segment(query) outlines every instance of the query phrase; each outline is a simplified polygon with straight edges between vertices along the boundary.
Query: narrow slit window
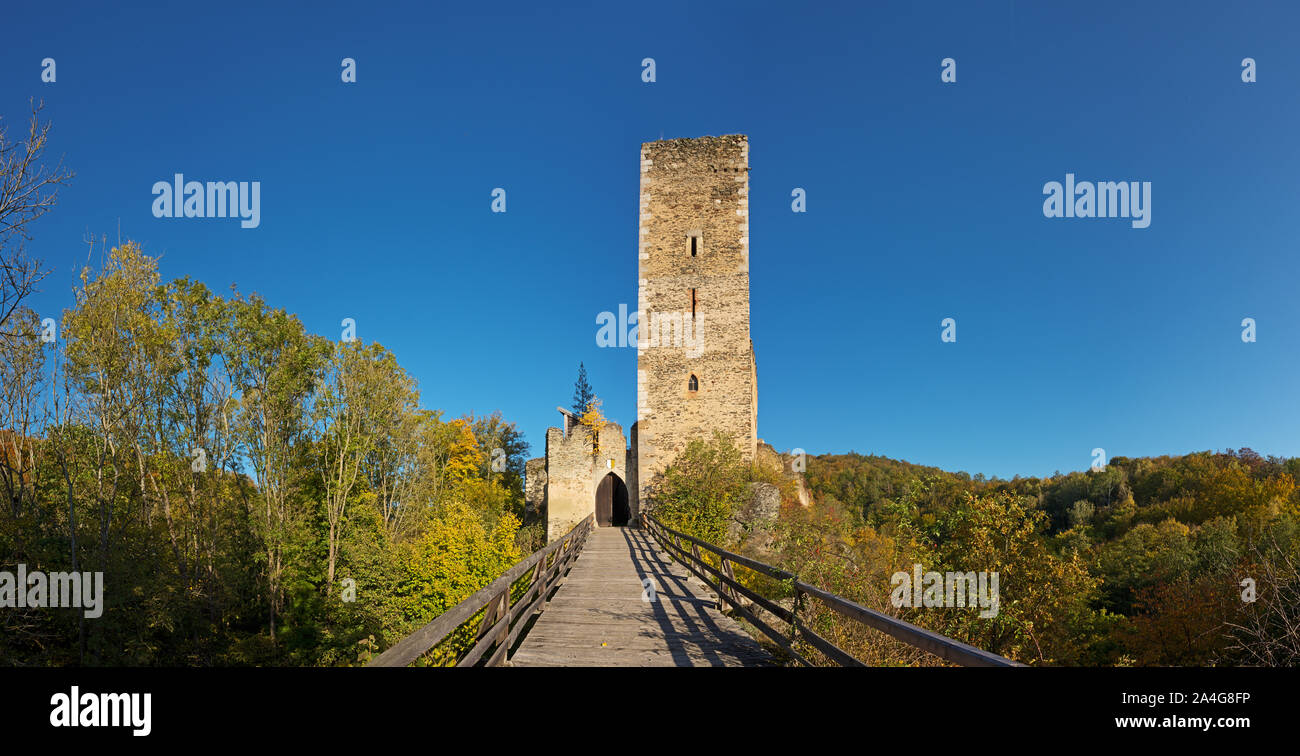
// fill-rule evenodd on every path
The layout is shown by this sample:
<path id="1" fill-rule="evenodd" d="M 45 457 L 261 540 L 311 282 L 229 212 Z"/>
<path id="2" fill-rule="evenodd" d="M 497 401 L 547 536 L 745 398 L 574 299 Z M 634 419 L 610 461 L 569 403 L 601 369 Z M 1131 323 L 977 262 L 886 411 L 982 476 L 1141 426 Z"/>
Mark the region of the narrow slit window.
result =
<path id="1" fill-rule="evenodd" d="M 698 236 L 692 235 L 690 238 L 690 253 L 692 257 L 696 257 L 698 250 Z"/>
<path id="2" fill-rule="evenodd" d="M 693 374 L 689 376 L 688 385 L 688 390 L 692 392 L 698 391 L 699 385 L 698 378 Z"/>
<path id="3" fill-rule="evenodd" d="M 696 315 L 696 308 L 697 304 L 696 289 L 692 288 L 690 291 L 691 295 L 691 313 L 693 319 Z"/>

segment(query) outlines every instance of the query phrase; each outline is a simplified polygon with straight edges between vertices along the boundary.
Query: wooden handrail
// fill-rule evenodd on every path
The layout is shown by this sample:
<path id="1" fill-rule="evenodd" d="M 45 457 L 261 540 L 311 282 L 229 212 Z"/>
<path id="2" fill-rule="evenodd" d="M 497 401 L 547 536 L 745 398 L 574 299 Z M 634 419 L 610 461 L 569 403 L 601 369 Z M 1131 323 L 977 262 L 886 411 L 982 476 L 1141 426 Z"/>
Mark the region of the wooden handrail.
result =
<path id="1" fill-rule="evenodd" d="M 727 551 L 705 541 L 667 527 L 648 513 L 640 516 L 658 541 L 670 554 L 705 583 L 716 588 L 719 598 L 802 664 L 809 664 L 808 660 L 794 649 L 793 638 L 799 637 L 837 663 L 846 666 L 865 666 L 862 662 L 819 635 L 798 618 L 802 596 L 814 597 L 837 613 L 880 631 L 914 647 L 961 666 L 1021 667 L 1025 665 L 890 616 L 801 581 L 794 574 L 744 556 Z M 733 565 L 739 565 L 772 578 L 791 584 L 795 592 L 794 611 L 788 610 L 749 589 L 734 578 Z M 779 632 L 742 606 L 741 596 L 789 625 L 788 634 Z M 716 568 L 700 557 L 700 548 L 718 556 L 720 568 Z M 691 546 L 689 550 L 682 545 L 683 541 Z"/>
<path id="2" fill-rule="evenodd" d="M 532 614 L 545 608 L 546 599 L 584 545 L 595 518 L 590 514 L 563 537 L 540 549 L 513 566 L 492 582 L 397 643 L 367 663 L 367 667 L 406 667 L 431 650 L 483 611 L 474 646 L 457 662 L 457 666 L 494 666 L 499 665 L 524 628 Z M 512 602 L 511 593 L 514 585 L 532 569 L 527 591 Z"/>

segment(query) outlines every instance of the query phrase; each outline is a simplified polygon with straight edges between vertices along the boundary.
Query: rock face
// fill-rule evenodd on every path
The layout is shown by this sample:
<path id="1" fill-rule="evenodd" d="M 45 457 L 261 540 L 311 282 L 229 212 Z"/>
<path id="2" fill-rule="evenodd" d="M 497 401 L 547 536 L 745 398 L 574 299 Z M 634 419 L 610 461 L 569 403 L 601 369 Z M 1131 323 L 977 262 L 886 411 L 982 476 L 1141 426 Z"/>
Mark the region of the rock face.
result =
<path id="1" fill-rule="evenodd" d="M 728 527 L 728 534 L 732 541 L 744 540 L 748 546 L 761 551 L 770 549 L 772 538 L 772 527 L 779 516 L 781 497 L 779 488 L 771 483 L 757 482 L 748 484 L 749 500 L 734 513 Z"/>
<path id="2" fill-rule="evenodd" d="M 798 500 L 801 505 L 806 507 L 811 503 L 812 497 L 803 472 L 806 462 L 806 455 L 800 454 L 782 454 L 778 452 L 770 445 L 760 439 L 758 442 L 756 462 L 775 472 L 779 472 L 788 480 L 795 481 Z"/>
<path id="3" fill-rule="evenodd" d="M 795 478 L 797 485 L 798 500 L 801 506 L 806 507 L 810 505 L 812 501 L 812 496 L 803 473 L 796 473 Z"/>
<path id="4" fill-rule="evenodd" d="M 748 484 L 751 497 L 749 511 L 751 522 L 774 522 L 779 514 L 781 499 L 779 487 L 770 483 L 761 482 Z"/>

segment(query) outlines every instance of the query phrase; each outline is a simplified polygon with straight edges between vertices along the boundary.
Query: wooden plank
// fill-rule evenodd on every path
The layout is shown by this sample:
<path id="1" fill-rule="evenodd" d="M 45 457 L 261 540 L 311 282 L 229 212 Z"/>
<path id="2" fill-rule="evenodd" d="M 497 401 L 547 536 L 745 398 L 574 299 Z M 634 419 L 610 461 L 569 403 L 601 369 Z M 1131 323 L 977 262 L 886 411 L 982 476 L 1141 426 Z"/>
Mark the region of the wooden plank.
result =
<path id="1" fill-rule="evenodd" d="M 510 666 L 747 666 L 772 664 L 772 658 L 733 620 L 717 611 L 708 587 L 690 577 L 685 569 L 671 562 L 646 531 L 633 528 L 596 528 L 588 533 L 586 546 L 574 561 L 568 577 L 510 659 Z M 642 579 L 651 578 L 655 587 L 655 602 L 645 601 Z"/>
<path id="2" fill-rule="evenodd" d="M 513 667 L 546 666 L 554 665 L 590 667 L 595 666 L 671 666 L 686 667 L 775 666 L 772 657 L 764 653 L 704 653 L 682 649 L 659 649 L 601 648 L 560 648 L 539 650 L 518 654 L 508 663 Z"/>
<path id="3" fill-rule="evenodd" d="M 511 662 L 511 666 L 572 666 L 589 667 L 710 666 L 737 667 L 770 665 L 773 661 L 767 656 L 739 655 L 700 655 L 666 649 L 658 651 L 642 650 L 624 650 L 620 651 L 563 649 L 555 651 L 534 651 L 524 660 L 519 655 Z"/>

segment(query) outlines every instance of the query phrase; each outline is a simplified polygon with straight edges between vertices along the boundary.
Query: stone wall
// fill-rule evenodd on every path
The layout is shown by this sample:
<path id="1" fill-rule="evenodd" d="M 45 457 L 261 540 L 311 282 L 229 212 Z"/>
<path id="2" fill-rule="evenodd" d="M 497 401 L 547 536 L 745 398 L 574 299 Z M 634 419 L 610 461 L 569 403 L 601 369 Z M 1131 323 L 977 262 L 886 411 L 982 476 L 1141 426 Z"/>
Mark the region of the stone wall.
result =
<path id="1" fill-rule="evenodd" d="M 546 461 L 545 457 L 527 460 L 525 467 L 525 522 L 530 523 L 546 517 Z"/>
<path id="2" fill-rule="evenodd" d="M 562 428 L 548 428 L 546 436 L 545 498 L 548 542 L 561 537 L 588 515 L 594 513 L 596 488 L 604 477 L 612 472 L 626 483 L 627 442 L 620 425 L 609 421 L 600 429 L 598 443 L 594 440 L 591 428 L 581 425 L 573 426 L 567 436 Z"/>
<path id="3" fill-rule="evenodd" d="M 638 491 L 639 470 L 638 465 L 638 424 L 634 422 L 629 430 L 629 446 L 626 456 L 626 468 L 627 474 L 626 483 L 629 494 L 629 506 L 631 510 L 632 522 L 637 522 L 640 514 Z"/>
<path id="4" fill-rule="evenodd" d="M 744 134 L 653 142 L 642 145 L 639 242 L 637 417 L 635 429 L 636 485 L 632 492 L 634 512 L 658 473 L 662 471 L 692 439 L 710 440 L 717 429 L 735 440 L 747 460 L 755 456 L 757 400 L 755 361 L 749 327 L 748 141 Z M 692 375 L 699 385 L 691 391 Z"/>

